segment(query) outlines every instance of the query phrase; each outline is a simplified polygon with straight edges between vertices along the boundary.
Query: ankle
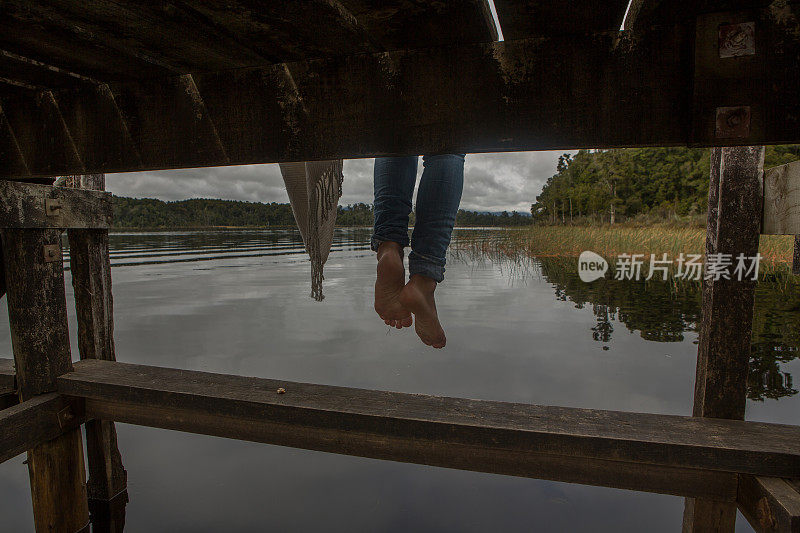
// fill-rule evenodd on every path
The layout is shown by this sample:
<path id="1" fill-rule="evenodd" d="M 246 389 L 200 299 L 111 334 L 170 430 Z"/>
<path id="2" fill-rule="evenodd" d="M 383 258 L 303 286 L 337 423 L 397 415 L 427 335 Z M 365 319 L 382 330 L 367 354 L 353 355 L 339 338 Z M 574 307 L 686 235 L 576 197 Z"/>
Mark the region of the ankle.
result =
<path id="1" fill-rule="evenodd" d="M 383 257 L 388 255 L 393 256 L 397 256 L 402 258 L 403 249 L 398 243 L 391 241 L 384 241 L 378 246 L 377 253 L 377 260 L 380 261 Z"/>
<path id="2" fill-rule="evenodd" d="M 409 283 L 414 286 L 425 292 L 429 293 L 433 293 L 437 286 L 437 282 L 433 279 L 429 277 L 422 274 L 414 274 L 410 276 Z"/>

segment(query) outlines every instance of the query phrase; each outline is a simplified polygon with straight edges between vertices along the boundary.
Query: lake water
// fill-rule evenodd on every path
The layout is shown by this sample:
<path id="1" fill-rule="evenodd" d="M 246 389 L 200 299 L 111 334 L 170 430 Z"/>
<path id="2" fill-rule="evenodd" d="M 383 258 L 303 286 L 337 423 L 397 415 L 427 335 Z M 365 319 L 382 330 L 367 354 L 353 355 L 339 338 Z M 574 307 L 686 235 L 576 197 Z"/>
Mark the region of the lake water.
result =
<path id="1" fill-rule="evenodd" d="M 449 344 L 439 352 L 420 344 L 412 329 L 389 330 L 372 311 L 375 259 L 368 246 L 368 230 L 339 230 L 325 273 L 325 299 L 321 304 L 310 299 L 309 265 L 297 232 L 288 230 L 115 234 L 111 235 L 117 359 L 126 362 L 346 386 L 516 402 L 687 415 L 691 413 L 699 310 L 699 286 L 671 288 L 664 282 L 579 282 L 573 263 L 541 258 L 524 265 L 461 253 L 451 258 L 436 297 Z M 681 531 L 683 498 L 379 461 L 117 424 L 120 448 L 130 481 L 126 531 L 343 531 Z M 790 377 L 800 375 L 800 291 L 762 282 L 758 286 L 748 419 L 800 424 L 800 399 Z M 21 456 L 0 466 L 0 513 L 5 531 L 33 531 L 27 470 Z M 11 357 L 6 311 L 0 309 L 0 348 Z M 74 359 L 77 351 L 71 283 L 67 272 L 67 290 Z M 741 516 L 736 530 L 751 531 Z"/>

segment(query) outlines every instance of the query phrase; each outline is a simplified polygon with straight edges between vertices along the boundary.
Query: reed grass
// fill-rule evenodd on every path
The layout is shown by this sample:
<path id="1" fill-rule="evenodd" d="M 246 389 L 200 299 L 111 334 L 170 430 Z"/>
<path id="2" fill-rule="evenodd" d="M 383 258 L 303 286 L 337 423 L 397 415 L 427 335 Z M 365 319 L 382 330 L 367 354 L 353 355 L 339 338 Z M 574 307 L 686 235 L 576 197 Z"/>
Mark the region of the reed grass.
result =
<path id="1" fill-rule="evenodd" d="M 584 250 L 590 250 L 613 262 L 621 254 L 644 254 L 647 259 L 653 253 L 659 260 L 665 252 L 668 258 L 675 260 L 681 254 L 704 254 L 706 230 L 694 227 L 655 226 L 639 227 L 607 226 L 532 226 L 522 229 L 512 229 L 461 236 L 453 243 L 457 252 L 518 259 L 522 256 L 535 257 L 571 258 L 579 256 Z M 794 240 L 792 236 L 761 235 L 759 252 L 762 256 L 760 271 L 762 276 L 774 274 L 790 273 Z"/>

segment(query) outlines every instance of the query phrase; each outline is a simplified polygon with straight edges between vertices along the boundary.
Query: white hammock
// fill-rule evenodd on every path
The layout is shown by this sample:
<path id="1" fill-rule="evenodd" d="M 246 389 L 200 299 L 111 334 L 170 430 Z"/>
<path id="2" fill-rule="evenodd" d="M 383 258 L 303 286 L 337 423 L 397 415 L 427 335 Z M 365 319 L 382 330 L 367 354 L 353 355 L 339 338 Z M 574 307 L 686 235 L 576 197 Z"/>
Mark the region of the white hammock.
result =
<path id="1" fill-rule="evenodd" d="M 343 159 L 322 161 L 287 163 L 280 163 L 281 172 L 288 193 L 294 216 L 300 231 L 306 250 L 310 257 L 312 285 L 311 296 L 319 302 L 324 298 L 322 291 L 323 267 L 328 257 L 332 243 L 338 203 L 342 193 L 343 173 L 342 175 Z"/>

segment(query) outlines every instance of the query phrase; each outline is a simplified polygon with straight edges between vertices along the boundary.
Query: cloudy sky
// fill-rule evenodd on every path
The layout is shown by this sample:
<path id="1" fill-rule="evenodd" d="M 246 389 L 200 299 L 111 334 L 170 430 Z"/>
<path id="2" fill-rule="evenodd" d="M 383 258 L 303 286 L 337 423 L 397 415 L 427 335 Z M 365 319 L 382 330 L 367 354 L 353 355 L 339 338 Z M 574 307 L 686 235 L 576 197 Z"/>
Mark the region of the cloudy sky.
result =
<path id="1" fill-rule="evenodd" d="M 289 202 L 277 164 L 269 164 L 112 174 L 107 175 L 107 189 L 119 196 L 158 198 L 165 201 L 192 198 L 214 198 L 264 202 Z M 468 154 L 466 158 L 464 190 L 461 207 L 465 209 L 484 211 L 516 210 L 526 212 L 548 178 L 554 174 L 558 156 L 563 152 L 553 151 L 487 154 Z M 359 202 L 372 203 L 372 181 L 373 159 L 345 160 L 342 205 Z M 419 171 L 421 175 L 422 163 L 420 158 Z"/>

